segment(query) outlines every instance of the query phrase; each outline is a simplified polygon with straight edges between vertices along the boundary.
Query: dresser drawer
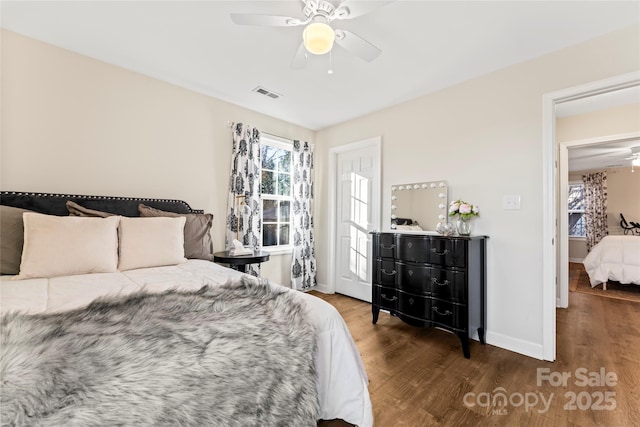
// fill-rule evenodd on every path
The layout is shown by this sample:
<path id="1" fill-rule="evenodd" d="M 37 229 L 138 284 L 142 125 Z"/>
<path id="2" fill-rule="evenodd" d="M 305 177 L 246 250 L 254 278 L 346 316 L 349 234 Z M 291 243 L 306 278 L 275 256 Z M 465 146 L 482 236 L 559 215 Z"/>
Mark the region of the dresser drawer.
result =
<path id="1" fill-rule="evenodd" d="M 377 238 L 377 244 L 375 248 L 374 248 L 377 252 L 377 256 L 383 258 L 396 258 L 396 247 L 395 236 L 392 234 L 380 234 Z"/>
<path id="2" fill-rule="evenodd" d="M 429 258 L 428 262 L 440 265 L 461 268 L 465 268 L 467 264 L 466 255 L 466 246 L 467 242 L 465 240 L 442 238 L 433 238 L 429 250 Z"/>
<path id="3" fill-rule="evenodd" d="M 435 297 L 462 303 L 466 303 L 467 299 L 465 294 L 466 288 L 466 270 L 450 270 L 438 268 L 430 268 L 430 294 Z"/>
<path id="4" fill-rule="evenodd" d="M 415 236 L 399 235 L 397 238 L 397 259 L 404 261 L 408 261 L 418 263 L 422 263 L 429 262 L 430 258 L 430 238 L 425 236 Z"/>
<path id="5" fill-rule="evenodd" d="M 398 311 L 410 316 L 421 319 L 429 319 L 431 307 L 431 302 L 430 298 L 417 296 L 399 291 L 398 294 Z"/>
<path id="6" fill-rule="evenodd" d="M 462 330 L 468 327 L 464 321 L 466 306 L 463 306 L 449 302 L 448 302 L 433 298 L 431 302 L 430 311 L 431 309 L 430 317 L 432 322 L 443 326 Z"/>
<path id="7" fill-rule="evenodd" d="M 378 305 L 382 309 L 393 311 L 397 310 L 398 297 L 396 289 L 392 288 L 385 287 L 377 285 L 373 285 L 373 302 Z"/>
<path id="8" fill-rule="evenodd" d="M 398 274 L 396 268 L 396 264 L 393 260 L 379 259 L 375 261 L 375 266 L 376 282 L 382 285 L 389 286 L 395 286 L 397 282 L 396 278 Z"/>
<path id="9" fill-rule="evenodd" d="M 431 294 L 430 267 L 423 265 L 419 265 L 410 263 L 406 263 L 398 261 L 396 264 L 398 277 L 397 285 L 398 289 L 417 294 Z"/>

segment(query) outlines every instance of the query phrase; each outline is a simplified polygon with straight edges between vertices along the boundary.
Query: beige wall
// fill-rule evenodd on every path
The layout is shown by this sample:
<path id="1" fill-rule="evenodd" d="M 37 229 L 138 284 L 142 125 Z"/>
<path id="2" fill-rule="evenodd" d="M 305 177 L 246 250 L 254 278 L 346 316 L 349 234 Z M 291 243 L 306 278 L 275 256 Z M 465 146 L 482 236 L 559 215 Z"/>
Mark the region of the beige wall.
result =
<path id="1" fill-rule="evenodd" d="M 488 235 L 488 342 L 530 355 L 542 355 L 542 225 L 543 221 L 542 146 L 542 96 L 547 93 L 638 70 L 640 66 L 639 28 L 637 26 L 589 41 L 455 86 L 318 132 L 316 137 L 318 157 L 317 165 L 322 172 L 316 195 L 320 206 L 328 206 L 328 154 L 330 148 L 378 135 L 382 136 L 382 224 L 389 222 L 390 187 L 394 183 L 445 180 L 449 182 L 449 199 L 461 198 L 480 205 L 480 217 L 474 220 L 475 233 Z M 327 267 L 329 262 L 325 237 L 318 246 L 320 282 L 328 282 Z M 502 210 L 503 195 L 521 195 L 521 210 Z M 317 235 L 327 236 L 330 213 L 325 210 L 317 214 Z"/>
<path id="2" fill-rule="evenodd" d="M 313 131 L 206 96 L 3 30 L 2 35 L 2 111 L 0 187 L 4 190 L 170 198 L 183 199 L 192 206 L 214 214 L 213 235 L 215 250 L 224 250 L 224 227 L 232 142 L 228 121 L 250 123 L 263 131 L 286 137 L 313 141 Z M 291 256 L 274 256 L 264 267 L 264 276 L 277 283 L 290 284 L 288 270 Z"/>
<path id="3" fill-rule="evenodd" d="M 556 140 L 558 144 L 565 142 L 630 133 L 640 131 L 640 104 L 631 104 L 605 110 L 568 117 L 560 118 L 556 121 Z"/>
<path id="4" fill-rule="evenodd" d="M 640 222 L 640 167 L 635 168 L 635 172 L 631 172 L 631 167 L 626 167 L 622 168 L 601 169 L 607 173 L 607 214 L 608 230 L 610 235 L 618 235 L 623 234 L 623 230 L 620 226 L 620 214 L 622 213 L 627 221 Z M 580 261 L 587 255 L 586 243 L 584 239 L 569 239 L 569 260 Z M 580 181 L 583 173 L 590 172 L 595 172 L 595 170 L 590 171 L 577 171 L 569 174 L 569 182 Z"/>

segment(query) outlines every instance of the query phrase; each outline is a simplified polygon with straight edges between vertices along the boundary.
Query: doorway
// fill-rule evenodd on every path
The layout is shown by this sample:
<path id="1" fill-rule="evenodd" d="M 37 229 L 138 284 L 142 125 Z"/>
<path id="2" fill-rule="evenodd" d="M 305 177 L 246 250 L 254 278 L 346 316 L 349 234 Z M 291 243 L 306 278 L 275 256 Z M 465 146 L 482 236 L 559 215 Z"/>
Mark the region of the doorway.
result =
<path id="1" fill-rule="evenodd" d="M 558 270 L 559 246 L 555 243 L 559 237 L 558 222 L 558 184 L 559 180 L 557 158 L 558 149 L 555 137 L 555 108 L 557 104 L 568 101 L 602 94 L 628 87 L 640 85 L 640 72 L 631 73 L 543 95 L 543 136 L 542 140 L 543 160 L 542 182 L 543 186 L 543 197 L 542 206 L 543 222 L 542 245 L 543 250 L 542 265 L 542 318 L 543 322 L 542 351 L 544 360 L 554 361 L 556 357 L 556 320 L 557 280 L 560 274 Z"/>
<path id="2" fill-rule="evenodd" d="M 563 142 L 558 145 L 559 189 L 559 209 L 558 213 L 559 217 L 559 234 L 558 238 L 559 246 L 558 250 L 559 254 L 558 276 L 559 280 L 557 307 L 562 308 L 567 308 L 569 301 L 569 242 L 568 207 L 566 203 L 569 185 L 569 151 L 581 148 L 590 147 L 612 146 L 617 147 L 626 147 L 630 142 L 637 146 L 636 140 L 640 139 L 640 132 L 634 132 L 632 133 L 606 136 L 587 139 Z"/>
<path id="3" fill-rule="evenodd" d="M 334 148 L 330 152 L 330 167 L 331 179 L 330 188 L 331 212 L 329 260 L 330 260 L 329 278 L 335 287 L 332 291 L 365 301 L 371 302 L 371 260 L 372 252 L 370 232 L 380 227 L 380 209 L 381 163 L 380 159 L 381 143 L 380 136 Z"/>

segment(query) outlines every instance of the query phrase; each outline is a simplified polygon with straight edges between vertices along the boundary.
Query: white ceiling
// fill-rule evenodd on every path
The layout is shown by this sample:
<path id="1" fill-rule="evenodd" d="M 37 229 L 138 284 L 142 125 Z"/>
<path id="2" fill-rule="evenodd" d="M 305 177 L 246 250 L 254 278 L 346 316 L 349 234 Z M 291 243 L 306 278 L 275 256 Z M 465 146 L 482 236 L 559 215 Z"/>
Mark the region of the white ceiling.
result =
<path id="1" fill-rule="evenodd" d="M 332 53 L 333 75 L 328 75 L 329 55 L 311 56 L 304 70 L 292 70 L 289 65 L 301 41 L 302 28 L 253 27 L 233 25 L 229 13 L 257 13 L 303 17 L 301 1 L 73 1 L 67 2 L 1 1 L 0 6 L 2 27 L 37 39 L 315 130 L 348 120 L 598 36 L 639 23 L 640 1 L 397 1 L 350 21 L 334 21 L 335 27 L 352 31 L 382 49 L 382 55 L 369 64 L 336 46 Z M 282 95 L 278 100 L 251 92 L 257 85 Z"/>

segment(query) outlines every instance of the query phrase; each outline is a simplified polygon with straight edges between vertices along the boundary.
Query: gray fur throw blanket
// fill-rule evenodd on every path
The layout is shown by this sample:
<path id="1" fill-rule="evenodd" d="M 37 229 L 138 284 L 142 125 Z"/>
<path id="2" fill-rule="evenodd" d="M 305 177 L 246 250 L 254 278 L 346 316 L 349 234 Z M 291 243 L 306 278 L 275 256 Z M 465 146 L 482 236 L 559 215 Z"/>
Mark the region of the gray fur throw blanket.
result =
<path id="1" fill-rule="evenodd" d="M 215 287 L 206 286 L 195 292 L 170 291 L 160 294 L 140 293 L 124 297 L 102 298 L 81 309 L 62 313 L 39 315 L 8 314 L 1 319 L 0 344 L 0 425 L 8 426 L 316 426 L 319 409 L 315 369 L 316 337 L 304 304 L 291 292 L 273 289 L 250 278 Z"/>

